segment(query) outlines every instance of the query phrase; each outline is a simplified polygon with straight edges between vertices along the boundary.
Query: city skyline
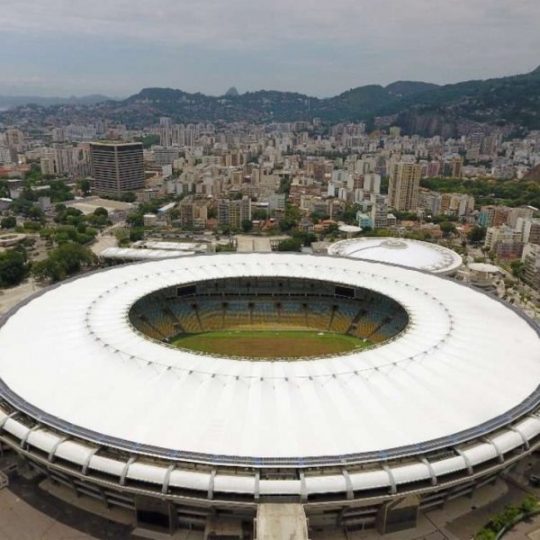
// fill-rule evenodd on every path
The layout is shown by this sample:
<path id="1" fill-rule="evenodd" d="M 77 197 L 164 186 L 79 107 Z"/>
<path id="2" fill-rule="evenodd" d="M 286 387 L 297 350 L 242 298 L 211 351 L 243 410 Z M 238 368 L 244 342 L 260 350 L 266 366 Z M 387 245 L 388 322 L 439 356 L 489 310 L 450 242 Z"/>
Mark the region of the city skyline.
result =
<path id="1" fill-rule="evenodd" d="M 80 2 L 49 1 L 45 3 L 28 0 L 4 6 L 0 18 L 2 29 L 0 47 L 11 52 L 0 60 L 3 76 L 0 85 L 0 94 L 58 96 L 104 93 L 112 97 L 127 96 L 149 86 L 164 86 L 213 95 L 223 94 L 230 86 L 236 86 L 240 92 L 262 89 L 289 90 L 324 97 L 367 84 L 387 84 L 397 80 L 420 80 L 440 84 L 523 73 L 537 68 L 540 37 L 535 29 L 540 17 L 540 4 L 530 0 L 519 0 L 510 6 L 498 0 L 457 1 L 450 3 L 421 0 L 402 2 L 387 0 L 368 6 L 366 1 L 339 0 L 331 4 L 302 0 L 292 6 L 281 0 L 271 6 L 239 0 L 225 4 L 208 0 L 185 6 L 164 0 L 157 8 L 147 3 L 97 0 L 90 5 Z"/>

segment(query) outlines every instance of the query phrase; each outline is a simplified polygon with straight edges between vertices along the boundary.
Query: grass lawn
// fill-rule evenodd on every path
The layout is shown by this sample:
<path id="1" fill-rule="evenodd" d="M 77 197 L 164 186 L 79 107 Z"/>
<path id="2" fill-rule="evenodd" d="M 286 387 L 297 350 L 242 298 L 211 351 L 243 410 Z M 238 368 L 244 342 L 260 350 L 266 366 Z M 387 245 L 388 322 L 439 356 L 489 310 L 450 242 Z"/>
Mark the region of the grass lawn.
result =
<path id="1" fill-rule="evenodd" d="M 298 358 L 341 353 L 367 348 L 371 344 L 352 336 L 328 332 L 311 331 L 263 330 L 227 330 L 223 331 L 179 335 L 171 340 L 172 345 L 181 348 L 206 353 L 212 353 L 227 356 L 232 356 L 256 358 Z"/>

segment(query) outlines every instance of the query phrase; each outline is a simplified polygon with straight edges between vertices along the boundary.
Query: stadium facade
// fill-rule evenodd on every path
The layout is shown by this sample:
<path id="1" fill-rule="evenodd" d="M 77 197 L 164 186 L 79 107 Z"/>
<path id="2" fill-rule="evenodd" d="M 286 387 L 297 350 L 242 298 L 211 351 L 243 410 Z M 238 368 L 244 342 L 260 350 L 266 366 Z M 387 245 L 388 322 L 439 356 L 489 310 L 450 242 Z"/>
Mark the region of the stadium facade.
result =
<path id="1" fill-rule="evenodd" d="M 539 329 L 515 310 L 481 292 L 431 274 L 390 265 L 335 257 L 279 254 L 219 254 L 134 264 L 96 272 L 49 288 L 15 308 L 0 321 L 0 441 L 53 481 L 75 491 L 80 496 L 132 511 L 139 521 L 171 530 L 181 527 L 204 528 L 210 519 L 235 519 L 249 527 L 261 502 L 302 504 L 312 528 L 339 527 L 351 530 L 375 526 L 383 533 L 415 525 L 418 511 L 435 508 L 491 482 L 538 447 L 540 440 L 540 394 Z M 335 356 L 258 360 L 201 354 L 173 348 L 167 343 L 169 334 L 193 323 L 201 332 L 218 321 L 254 321 L 259 311 L 283 321 L 300 317 L 317 327 L 378 337 L 369 348 Z"/>

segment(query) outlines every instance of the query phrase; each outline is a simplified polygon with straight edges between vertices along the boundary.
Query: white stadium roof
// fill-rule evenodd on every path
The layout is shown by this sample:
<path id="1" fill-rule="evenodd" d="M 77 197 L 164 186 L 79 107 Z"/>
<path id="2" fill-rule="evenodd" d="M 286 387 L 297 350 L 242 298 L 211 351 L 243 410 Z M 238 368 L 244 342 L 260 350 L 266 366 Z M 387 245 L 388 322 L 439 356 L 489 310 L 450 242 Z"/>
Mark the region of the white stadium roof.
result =
<path id="1" fill-rule="evenodd" d="M 473 271 L 477 272 L 494 274 L 501 273 L 501 269 L 497 266 L 492 264 L 486 263 L 479 263 L 481 262 L 476 263 L 472 263 L 468 264 L 468 268 Z"/>
<path id="2" fill-rule="evenodd" d="M 449 249 L 439 245 L 421 241 L 409 239 L 385 237 L 364 237 L 336 242 L 328 250 L 328 254 L 394 264 L 446 275 L 454 272 L 462 265 L 462 259 L 460 255 Z"/>
<path id="3" fill-rule="evenodd" d="M 18 309 L 0 328 L 0 373 L 4 393 L 39 420 L 94 440 L 124 447 L 127 441 L 136 451 L 148 448 L 179 452 L 272 459 L 346 455 L 390 450 L 448 437 L 458 441 L 460 433 L 487 424 L 510 422 L 510 412 L 536 392 L 540 379 L 539 338 L 536 330 L 520 315 L 485 294 L 437 276 L 393 266 L 343 258 L 285 254 L 221 254 L 141 263 L 97 272 L 47 290 Z M 131 326 L 127 314 L 133 303 L 144 295 L 166 287 L 203 280 L 240 276 L 265 276 L 328 279 L 338 283 L 370 288 L 393 298 L 407 309 L 411 323 L 396 339 L 370 349 L 329 358 L 300 361 L 254 361 L 212 357 L 168 347 L 144 337 Z M 14 421 L 6 418 L 6 429 L 16 429 Z"/>
<path id="4" fill-rule="evenodd" d="M 195 251 L 184 251 L 164 249 L 126 248 L 109 247 L 99 253 L 99 257 L 106 259 L 113 259 L 126 261 L 147 260 L 156 260 L 194 255 Z"/>

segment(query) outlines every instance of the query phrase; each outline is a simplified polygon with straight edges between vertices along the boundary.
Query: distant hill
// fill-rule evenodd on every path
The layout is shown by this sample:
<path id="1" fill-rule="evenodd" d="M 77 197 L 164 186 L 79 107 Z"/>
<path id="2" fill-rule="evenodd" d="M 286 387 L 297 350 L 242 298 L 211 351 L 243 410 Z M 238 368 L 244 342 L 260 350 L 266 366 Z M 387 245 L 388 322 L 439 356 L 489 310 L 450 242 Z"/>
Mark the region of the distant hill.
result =
<path id="1" fill-rule="evenodd" d="M 333 97 L 320 99 L 299 93 L 263 90 L 240 94 L 232 88 L 224 95 L 217 97 L 168 88 L 146 88 L 124 100 L 110 100 L 91 105 L 82 111 L 79 102 L 77 109 L 70 109 L 69 105 L 48 108 L 46 114 L 62 121 L 75 117 L 80 121 L 100 117 L 123 123 L 131 127 L 140 127 L 155 124 L 160 116 L 169 116 L 178 122 L 222 121 L 226 122 L 245 121 L 258 123 L 275 121 L 289 122 L 319 118 L 326 123 L 365 121 L 371 126 L 398 125 L 406 133 L 428 136 L 438 135 L 451 137 L 490 127 L 497 126 L 507 133 L 516 133 L 540 128 L 540 67 L 527 74 L 483 80 L 475 80 L 441 86 L 429 83 L 413 81 L 398 81 L 386 86 L 370 85 L 353 88 Z M 19 110 L 3 112 L 0 119 L 8 122 L 16 121 Z M 32 111 L 33 119 L 46 112 Z"/>
<path id="2" fill-rule="evenodd" d="M 94 105 L 98 103 L 110 100 L 111 98 L 103 95 L 95 94 L 94 95 L 90 95 L 78 97 L 73 96 L 65 98 L 59 97 L 22 96 L 4 96 L 0 95 L 0 108 L 9 108 L 28 105 L 50 106 L 57 105 Z"/>
<path id="3" fill-rule="evenodd" d="M 225 94 L 226 97 L 235 97 L 239 95 L 239 93 L 236 87 L 232 86 L 234 87 L 230 87 Z"/>
<path id="4" fill-rule="evenodd" d="M 433 90 L 440 87 L 438 85 L 430 83 L 410 81 L 397 81 L 386 86 L 385 89 L 389 94 L 394 96 L 401 97 L 416 95 L 429 90 Z"/>
<path id="5" fill-rule="evenodd" d="M 398 81 L 387 86 L 371 85 L 354 88 L 331 98 L 321 99 L 297 93 L 264 90 L 236 95 L 227 95 L 217 98 L 198 93 L 189 94 L 179 90 L 156 88 L 147 88 L 117 105 L 142 113 L 165 114 L 173 117 L 179 121 L 227 121 L 242 120 L 259 122 L 309 120 L 316 116 L 327 122 L 369 121 L 376 117 L 388 117 L 388 122 L 401 126 L 405 132 L 427 135 L 441 134 L 447 136 L 454 136 L 467 129 L 482 124 L 509 126 L 519 129 L 540 129 L 540 68 L 528 74 L 485 80 L 472 81 L 440 86 L 424 82 Z"/>

